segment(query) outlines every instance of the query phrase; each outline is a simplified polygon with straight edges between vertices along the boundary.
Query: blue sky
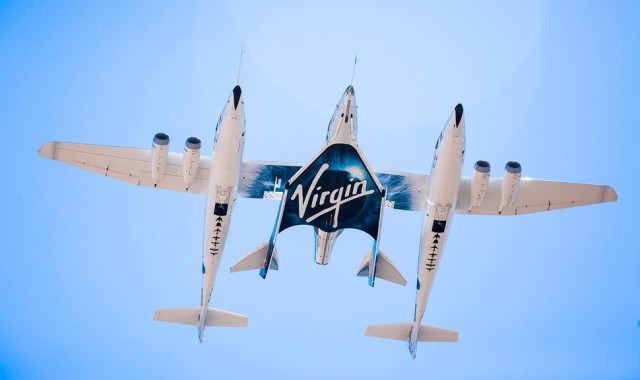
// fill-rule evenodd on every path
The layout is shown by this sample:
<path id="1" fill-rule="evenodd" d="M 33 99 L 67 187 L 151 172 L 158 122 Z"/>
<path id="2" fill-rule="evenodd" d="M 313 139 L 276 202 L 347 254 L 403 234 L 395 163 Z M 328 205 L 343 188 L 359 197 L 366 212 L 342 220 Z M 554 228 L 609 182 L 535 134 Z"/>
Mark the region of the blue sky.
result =
<path id="1" fill-rule="evenodd" d="M 0 378 L 220 377 L 305 378 L 636 378 L 640 376 L 640 250 L 637 216 L 640 211 L 637 170 L 639 86 L 640 6 L 635 2 L 498 2 L 438 4 L 417 1 L 393 5 L 381 2 L 105 2 L 1 1 L 0 6 L 0 129 L 2 133 L 0 247 Z M 262 281 L 256 273 L 228 274 L 227 267 L 270 236 L 278 203 L 239 199 L 211 305 L 250 316 L 248 329 L 208 329 L 204 344 L 199 345 L 195 328 L 152 321 L 153 309 L 196 305 L 199 301 L 204 197 L 138 188 L 35 156 L 38 147 L 51 140 L 148 147 L 155 132 L 168 132 L 175 152 L 189 135 L 201 137 L 204 147 L 212 146 L 214 124 L 235 82 L 241 44 L 246 48 L 240 83 L 244 89 L 247 129 L 244 159 L 306 161 L 321 146 L 328 120 L 351 75 L 354 54 L 360 57 L 354 81 L 359 109 L 359 144 L 373 167 L 428 173 L 434 142 L 456 103 L 465 105 L 467 140 L 465 176 L 478 158 L 488 160 L 498 173 L 507 160 L 518 160 L 526 177 L 566 181 L 610 184 L 620 195 L 617 203 L 515 217 L 456 216 L 425 316 L 425 323 L 460 331 L 458 344 L 420 344 L 417 359 L 413 362 L 404 343 L 363 337 L 365 325 L 412 320 L 415 289 L 378 281 L 372 290 L 354 274 L 371 241 L 365 234 L 349 230 L 338 239 L 330 265 L 321 268 L 313 262 L 313 235 L 309 227 L 288 230 L 279 237 L 280 270 Z M 415 281 L 421 214 L 389 210 L 385 214 L 381 246 L 410 282 Z"/>

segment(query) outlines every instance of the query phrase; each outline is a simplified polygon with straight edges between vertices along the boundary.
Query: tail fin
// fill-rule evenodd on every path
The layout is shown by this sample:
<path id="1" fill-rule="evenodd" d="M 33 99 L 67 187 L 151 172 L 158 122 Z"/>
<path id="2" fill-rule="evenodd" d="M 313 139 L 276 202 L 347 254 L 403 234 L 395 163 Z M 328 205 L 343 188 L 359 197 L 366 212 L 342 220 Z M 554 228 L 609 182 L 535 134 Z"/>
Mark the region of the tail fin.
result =
<path id="1" fill-rule="evenodd" d="M 230 268 L 230 272 L 235 272 L 258 269 L 262 269 L 265 265 L 265 260 L 266 262 L 269 246 L 269 242 L 266 242 L 255 249 L 241 259 L 235 264 Z M 276 247 L 274 247 L 273 253 L 273 257 L 269 268 L 273 270 L 278 270 L 278 256 Z"/>
<path id="2" fill-rule="evenodd" d="M 404 286 L 407 282 L 400 272 L 387 256 L 382 253 L 382 251 L 378 251 L 377 260 L 375 267 L 375 277 L 379 278 Z M 357 276 L 365 277 L 369 276 L 370 266 L 372 252 L 370 249 L 363 259 L 358 270 Z"/>
<path id="3" fill-rule="evenodd" d="M 409 340 L 414 323 L 397 323 L 395 324 L 388 324 L 367 326 L 365 333 L 366 336 L 388 339 L 407 341 Z M 420 325 L 417 337 L 417 342 L 458 342 L 458 332 L 428 325 Z"/>
<path id="4" fill-rule="evenodd" d="M 187 308 L 178 308 L 155 310 L 153 320 L 192 325 L 198 325 L 198 321 L 201 311 L 201 307 L 191 307 Z M 232 327 L 248 327 L 248 320 L 247 316 L 242 315 L 223 310 L 212 308 L 208 308 L 206 317 L 205 326 Z"/>

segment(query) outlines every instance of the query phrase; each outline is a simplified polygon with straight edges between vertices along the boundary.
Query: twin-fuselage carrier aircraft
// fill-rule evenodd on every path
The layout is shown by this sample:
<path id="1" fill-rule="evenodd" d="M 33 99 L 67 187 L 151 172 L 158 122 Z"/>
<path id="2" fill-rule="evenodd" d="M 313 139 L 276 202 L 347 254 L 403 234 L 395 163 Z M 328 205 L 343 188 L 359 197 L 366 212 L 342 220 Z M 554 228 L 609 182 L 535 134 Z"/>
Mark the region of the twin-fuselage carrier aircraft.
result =
<path id="1" fill-rule="evenodd" d="M 296 225 L 312 225 L 315 235 L 315 262 L 321 265 L 328 264 L 334 241 L 346 227 L 360 230 L 373 237 L 373 243 L 357 271 L 357 276 L 366 276 L 371 287 L 378 277 L 404 286 L 407 282 L 390 259 L 380 251 L 380 233 L 384 208 L 424 212 L 418 257 L 417 290 L 413 322 L 368 326 L 364 335 L 406 341 L 413 359 L 417 351 L 417 342 L 457 342 L 458 332 L 422 324 L 428 297 L 437 271 L 454 214 L 491 215 L 517 215 L 615 201 L 618 196 L 610 186 L 544 181 L 521 177 L 521 165 L 509 160 L 501 177 L 490 178 L 490 164 L 484 160 L 476 161 L 471 177 L 461 177 L 465 148 L 465 123 L 462 105 L 457 104 L 437 140 L 430 175 L 372 170 L 357 145 L 357 111 L 354 88 L 350 85 L 343 94 L 329 123 L 325 144 L 307 164 L 302 164 L 242 160 L 245 135 L 244 105 L 241 87 L 234 88 L 217 123 L 212 157 L 201 156 L 201 141 L 194 137 L 187 138 L 183 153 L 169 153 L 169 137 L 161 132 L 154 136 L 151 149 L 133 148 L 54 142 L 47 143 L 38 150 L 39 155 L 139 186 L 207 195 L 203 247 L 201 306 L 197 307 L 156 310 L 154 320 L 195 325 L 201 343 L 206 326 L 246 327 L 249 321 L 246 316 L 208 307 L 225 242 L 236 196 L 280 200 L 273 233 L 268 241 L 251 252 L 231 267 L 231 272 L 256 269 L 264 279 L 270 269 L 278 270 L 277 237 L 281 231 Z"/>

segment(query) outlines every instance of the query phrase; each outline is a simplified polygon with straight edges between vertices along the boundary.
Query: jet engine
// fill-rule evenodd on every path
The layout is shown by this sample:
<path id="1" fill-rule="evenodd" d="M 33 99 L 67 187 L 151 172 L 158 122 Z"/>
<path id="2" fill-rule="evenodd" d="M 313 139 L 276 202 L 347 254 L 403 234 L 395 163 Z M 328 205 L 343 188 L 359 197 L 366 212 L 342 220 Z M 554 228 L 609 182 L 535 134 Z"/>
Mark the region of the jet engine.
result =
<path id="1" fill-rule="evenodd" d="M 183 162 L 183 176 L 186 190 L 187 190 L 195 178 L 197 173 L 201 152 L 201 140 L 195 137 L 189 137 L 185 142 Z"/>
<path id="2" fill-rule="evenodd" d="M 502 183 L 502 195 L 500 205 L 499 212 L 500 214 L 505 207 L 511 207 L 516 195 L 519 186 L 521 175 L 521 165 L 517 162 L 513 161 L 509 161 L 505 167 L 505 171 Z"/>
<path id="3" fill-rule="evenodd" d="M 471 190 L 469 206 L 469 211 L 473 208 L 471 207 L 479 206 L 482 202 L 484 198 L 486 191 L 488 187 L 490 176 L 490 164 L 486 161 L 480 160 L 475 163 L 471 183 Z"/>
<path id="4" fill-rule="evenodd" d="M 151 158 L 151 176 L 154 182 L 155 186 L 162 176 L 165 170 L 168 160 L 169 147 L 170 139 L 168 135 L 164 133 L 157 133 L 153 138 Z"/>

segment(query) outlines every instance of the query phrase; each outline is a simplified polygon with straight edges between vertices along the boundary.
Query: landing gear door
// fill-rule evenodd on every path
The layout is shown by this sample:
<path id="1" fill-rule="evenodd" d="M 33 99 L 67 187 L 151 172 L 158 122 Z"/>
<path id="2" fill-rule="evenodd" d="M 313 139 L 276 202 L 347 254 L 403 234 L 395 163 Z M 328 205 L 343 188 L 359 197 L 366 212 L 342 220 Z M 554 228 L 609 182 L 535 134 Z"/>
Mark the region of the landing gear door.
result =
<path id="1" fill-rule="evenodd" d="M 449 214 L 449 206 L 436 206 L 433 225 L 432 228 L 432 232 L 438 233 L 442 233 L 445 231 L 447 219 Z"/>
<path id="2" fill-rule="evenodd" d="M 449 206 L 436 206 L 435 219 L 435 220 L 446 221 L 448 217 L 449 211 Z"/>
<path id="3" fill-rule="evenodd" d="M 227 215 L 228 211 L 229 199 L 230 199 L 231 191 L 229 188 L 218 188 L 217 190 L 215 203 L 214 210 L 214 214 L 218 216 L 223 216 Z"/>

